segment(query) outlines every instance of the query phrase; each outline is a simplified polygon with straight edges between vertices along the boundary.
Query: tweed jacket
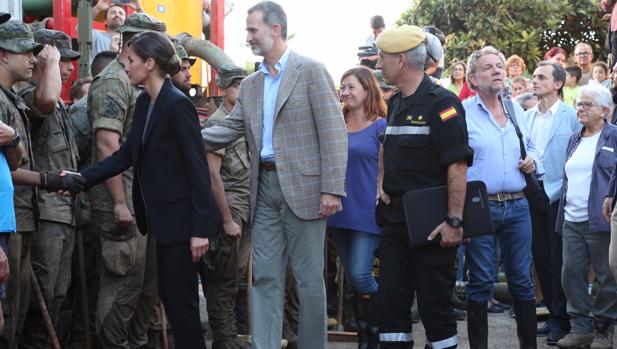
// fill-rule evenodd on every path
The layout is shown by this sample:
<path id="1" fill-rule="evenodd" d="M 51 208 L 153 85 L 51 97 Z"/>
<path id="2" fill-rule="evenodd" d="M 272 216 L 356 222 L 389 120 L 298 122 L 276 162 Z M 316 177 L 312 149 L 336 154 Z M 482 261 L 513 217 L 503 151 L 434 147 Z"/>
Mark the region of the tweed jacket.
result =
<path id="1" fill-rule="evenodd" d="M 284 198 L 296 216 L 305 220 L 319 219 L 320 194 L 326 193 L 345 197 L 345 181 L 347 161 L 347 132 L 333 81 L 323 65 L 311 59 L 298 55 L 292 51 L 283 74 L 275 106 L 273 134 L 273 145 L 277 173 Z M 245 136 L 248 144 L 251 161 L 250 199 L 251 219 L 254 215 L 258 189 L 260 152 L 262 147 L 264 76 L 262 72 L 256 71 L 241 82 L 239 96 L 233 110 L 221 125 L 203 129 L 202 135 L 207 151 L 212 151 L 226 146 L 240 137 Z"/>

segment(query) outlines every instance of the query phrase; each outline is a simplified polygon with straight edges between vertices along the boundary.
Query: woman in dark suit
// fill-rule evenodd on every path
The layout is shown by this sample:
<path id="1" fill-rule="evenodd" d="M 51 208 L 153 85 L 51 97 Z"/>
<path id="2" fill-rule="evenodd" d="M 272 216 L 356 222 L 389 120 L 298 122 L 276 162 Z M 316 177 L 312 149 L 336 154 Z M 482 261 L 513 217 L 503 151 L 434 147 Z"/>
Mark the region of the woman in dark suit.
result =
<path id="1" fill-rule="evenodd" d="M 134 114 L 133 125 L 125 143 L 112 156 L 81 172 L 86 181 L 86 188 L 91 187 L 130 168 L 134 167 L 133 198 L 137 225 L 142 233 L 152 233 L 157 241 L 157 261 L 159 294 L 167 312 L 175 339 L 176 348 L 205 349 L 198 308 L 197 269 L 196 263 L 208 249 L 209 239 L 216 230 L 219 220 L 217 211 L 211 200 L 209 175 L 204 146 L 201 139 L 199 121 L 196 111 L 191 101 L 180 91 L 174 87 L 168 77 L 179 71 L 180 61 L 170 40 L 161 33 L 145 32 L 133 38 L 128 44 L 129 64 L 125 67 L 132 85 L 144 85 L 146 91 L 137 98 Z"/>

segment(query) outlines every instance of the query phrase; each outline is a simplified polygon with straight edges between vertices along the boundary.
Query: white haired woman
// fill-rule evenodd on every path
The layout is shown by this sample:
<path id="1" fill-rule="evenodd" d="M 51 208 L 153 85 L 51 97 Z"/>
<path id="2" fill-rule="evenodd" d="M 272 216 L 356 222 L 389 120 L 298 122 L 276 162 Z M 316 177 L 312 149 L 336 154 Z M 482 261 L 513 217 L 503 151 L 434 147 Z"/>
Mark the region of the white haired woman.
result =
<path id="1" fill-rule="evenodd" d="M 609 224 L 603 216 L 603 204 L 610 185 L 609 183 L 617 162 L 617 128 L 606 121 L 613 104 L 611 94 L 606 88 L 596 85 L 588 85 L 580 88 L 575 104 L 578 118 L 583 126 L 582 130 L 571 137 L 567 150 L 567 158 L 556 230 L 563 233 L 563 256 L 562 285 L 567 298 L 567 307 L 571 320 L 571 332 L 556 344 L 561 348 L 576 348 L 591 345 L 592 348 L 612 348 L 612 335 L 617 315 L 617 285 L 609 267 L 608 256 L 609 252 L 610 230 Z M 590 265 L 595 272 L 600 287 L 594 301 L 588 294 L 588 275 Z"/>

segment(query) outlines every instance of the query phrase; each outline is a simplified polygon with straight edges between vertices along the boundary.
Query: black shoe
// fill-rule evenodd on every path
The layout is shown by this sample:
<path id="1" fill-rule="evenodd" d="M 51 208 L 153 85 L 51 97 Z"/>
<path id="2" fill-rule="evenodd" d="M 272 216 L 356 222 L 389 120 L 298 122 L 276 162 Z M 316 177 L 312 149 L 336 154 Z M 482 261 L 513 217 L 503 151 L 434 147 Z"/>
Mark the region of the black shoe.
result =
<path id="1" fill-rule="evenodd" d="M 357 327 L 357 337 L 358 349 L 369 349 L 368 336 L 369 327 L 368 318 L 368 311 L 367 307 L 368 299 L 363 299 L 366 295 L 354 293 L 352 300 L 353 309 Z"/>
<path id="2" fill-rule="evenodd" d="M 551 323 L 550 320 L 547 320 L 542 326 L 537 328 L 536 333 L 537 336 L 539 337 L 543 337 L 548 335 L 550 331 L 551 327 Z"/>
<path id="3" fill-rule="evenodd" d="M 556 326 L 551 326 L 551 327 L 547 336 L 547 345 L 552 346 L 556 346 L 558 341 L 564 337 L 570 332 L 568 331 L 567 331 L 561 327 L 554 325 Z"/>

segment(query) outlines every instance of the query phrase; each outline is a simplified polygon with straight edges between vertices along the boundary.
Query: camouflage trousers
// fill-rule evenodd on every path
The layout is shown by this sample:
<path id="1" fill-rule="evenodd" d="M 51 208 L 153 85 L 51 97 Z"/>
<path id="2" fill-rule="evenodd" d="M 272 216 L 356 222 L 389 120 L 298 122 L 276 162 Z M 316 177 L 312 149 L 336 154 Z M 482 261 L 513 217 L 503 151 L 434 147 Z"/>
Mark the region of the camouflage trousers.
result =
<path id="1" fill-rule="evenodd" d="M 31 264 L 38 282 L 52 322 L 57 330 L 60 326 L 60 316 L 71 278 L 72 255 L 74 246 L 74 227 L 68 224 L 56 222 L 41 220 L 39 226 L 39 230 L 32 235 Z M 37 301 L 37 296 L 32 290 L 29 305 L 30 303 L 23 330 L 23 334 L 19 340 L 19 347 L 28 349 L 51 348 L 51 343 L 45 321 Z"/>
<path id="2" fill-rule="evenodd" d="M 220 231 L 215 239 L 211 242 L 209 251 L 203 259 L 200 265 L 200 274 L 207 305 L 208 316 L 213 338 L 212 349 L 226 349 L 249 348 L 248 344 L 237 339 L 236 317 L 235 313 L 238 288 L 238 255 L 240 239 L 231 237 Z M 242 229 L 243 233 L 247 229 Z"/>
<path id="3" fill-rule="evenodd" d="M 30 256 L 32 237 L 33 232 L 19 232 L 15 234 L 12 234 L 9 240 L 9 251 L 8 256 L 10 273 L 6 288 L 6 298 L 2 301 L 2 305 L 5 321 L 5 326 L 0 338 L 0 349 L 10 349 L 17 348 L 19 338 L 21 335 L 29 305 L 30 299 Z"/>
<path id="4" fill-rule="evenodd" d="M 103 230 L 101 234 L 101 244 L 102 268 L 96 318 L 96 329 L 102 348 L 137 348 L 148 343 L 147 333 L 151 323 L 152 319 L 156 317 L 158 297 L 156 271 L 156 241 L 151 235 L 145 236 L 140 233 L 135 225 L 125 230 L 119 230 L 110 224 L 113 220 L 113 214 L 95 214 L 95 220 Z"/>

